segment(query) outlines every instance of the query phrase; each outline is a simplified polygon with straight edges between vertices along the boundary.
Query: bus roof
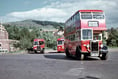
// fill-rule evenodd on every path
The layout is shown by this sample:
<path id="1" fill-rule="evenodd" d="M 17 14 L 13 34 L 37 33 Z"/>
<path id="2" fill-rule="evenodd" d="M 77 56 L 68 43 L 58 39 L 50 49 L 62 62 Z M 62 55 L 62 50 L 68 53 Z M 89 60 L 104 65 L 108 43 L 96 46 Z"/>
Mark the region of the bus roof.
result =
<path id="1" fill-rule="evenodd" d="M 58 38 L 57 41 L 62 40 L 64 40 L 63 36 L 62 38 Z"/>
<path id="2" fill-rule="evenodd" d="M 44 41 L 44 39 L 42 39 L 36 38 L 38 39 L 34 39 L 34 41 Z"/>
<path id="3" fill-rule="evenodd" d="M 79 12 L 103 12 L 103 10 L 79 10 Z"/>
<path id="4" fill-rule="evenodd" d="M 76 13 L 81 12 L 103 12 L 103 10 L 79 10 L 73 14 L 69 19 L 65 21 L 65 23 L 75 15 Z"/>

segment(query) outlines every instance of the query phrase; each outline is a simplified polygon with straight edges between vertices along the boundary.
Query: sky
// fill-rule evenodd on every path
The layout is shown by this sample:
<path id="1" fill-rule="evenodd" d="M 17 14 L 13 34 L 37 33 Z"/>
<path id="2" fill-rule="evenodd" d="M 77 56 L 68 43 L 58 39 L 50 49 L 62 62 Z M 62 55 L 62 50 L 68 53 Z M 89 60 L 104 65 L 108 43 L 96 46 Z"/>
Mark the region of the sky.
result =
<path id="1" fill-rule="evenodd" d="M 45 21 L 51 21 L 62 22 L 64 23 L 69 17 L 73 15 L 76 11 L 84 9 L 93 9 L 104 10 L 106 17 L 106 23 L 108 28 L 114 27 L 118 27 L 118 8 L 117 3 L 118 5 L 118 0 L 0 0 L 0 19 L 3 23 L 6 22 L 12 22 L 25 20 L 29 19 Z"/>

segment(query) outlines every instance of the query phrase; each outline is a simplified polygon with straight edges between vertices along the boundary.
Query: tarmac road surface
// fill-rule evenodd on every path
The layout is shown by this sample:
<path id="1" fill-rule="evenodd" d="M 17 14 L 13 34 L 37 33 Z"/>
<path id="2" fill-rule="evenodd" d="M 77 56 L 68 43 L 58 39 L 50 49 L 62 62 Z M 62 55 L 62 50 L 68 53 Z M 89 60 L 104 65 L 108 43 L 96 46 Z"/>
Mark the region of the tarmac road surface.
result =
<path id="1" fill-rule="evenodd" d="M 118 49 L 116 48 L 112 49 L 109 49 L 109 56 L 108 60 L 101 60 L 98 58 L 89 58 L 86 60 L 76 60 L 72 58 L 68 59 L 69 58 L 66 58 L 64 53 L 56 53 L 49 51 L 51 53 L 48 53 L 48 51 L 44 54 L 22 54 L 10 55 L 8 54 L 4 55 L 0 55 L 0 79 L 118 79 Z"/>

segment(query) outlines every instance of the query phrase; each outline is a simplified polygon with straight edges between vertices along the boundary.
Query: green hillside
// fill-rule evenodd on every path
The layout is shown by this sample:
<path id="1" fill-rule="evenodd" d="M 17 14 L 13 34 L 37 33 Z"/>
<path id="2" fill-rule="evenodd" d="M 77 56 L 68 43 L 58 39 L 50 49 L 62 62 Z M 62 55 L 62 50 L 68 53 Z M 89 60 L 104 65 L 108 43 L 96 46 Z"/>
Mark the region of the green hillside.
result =
<path id="1" fill-rule="evenodd" d="M 56 29 L 56 32 L 58 28 L 58 30 L 65 25 L 64 24 L 64 23 L 53 22 L 49 21 L 45 21 L 31 20 L 26 20 L 22 21 L 19 21 L 15 22 L 5 23 L 4 25 L 9 35 L 9 39 L 16 40 L 20 41 L 19 42 L 14 44 L 15 47 L 17 48 L 24 49 L 31 48 L 33 43 L 33 40 L 36 38 L 40 38 L 45 39 L 46 47 L 54 48 L 55 47 L 57 42 L 56 41 L 58 37 L 59 39 L 59 36 L 54 36 L 53 31 L 54 33 Z"/>
<path id="2" fill-rule="evenodd" d="M 45 21 L 33 20 L 29 19 L 31 20 L 27 20 L 14 22 L 5 23 L 4 25 L 7 25 L 21 27 L 32 28 L 33 27 L 46 28 L 54 28 L 58 29 L 60 27 L 64 27 L 64 23 L 61 23 L 49 21 Z"/>

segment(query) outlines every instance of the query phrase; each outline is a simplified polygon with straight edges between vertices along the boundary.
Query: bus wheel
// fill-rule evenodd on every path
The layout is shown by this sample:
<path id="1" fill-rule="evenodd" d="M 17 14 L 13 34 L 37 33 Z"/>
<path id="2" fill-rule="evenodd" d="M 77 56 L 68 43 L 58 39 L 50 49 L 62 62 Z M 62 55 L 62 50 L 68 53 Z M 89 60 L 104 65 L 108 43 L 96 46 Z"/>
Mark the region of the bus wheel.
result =
<path id="1" fill-rule="evenodd" d="M 103 56 L 99 58 L 101 58 L 101 60 L 107 60 L 108 56 L 106 53 L 101 55 Z"/>
<path id="2" fill-rule="evenodd" d="M 43 50 L 42 48 L 41 53 L 44 54 L 44 49 Z"/>
<path id="3" fill-rule="evenodd" d="M 76 59 L 81 60 L 81 53 L 79 48 L 77 46 L 76 50 L 76 54 L 75 55 Z"/>
<path id="4" fill-rule="evenodd" d="M 88 59 L 88 55 L 86 54 L 84 54 L 84 58 L 85 60 Z"/>
<path id="5" fill-rule="evenodd" d="M 59 50 L 57 53 L 61 53 Z"/>
<path id="6" fill-rule="evenodd" d="M 37 53 L 36 49 L 34 52 Z"/>
<path id="7" fill-rule="evenodd" d="M 65 54 L 66 52 L 66 57 L 69 58 L 70 56 L 70 54 L 67 48 L 66 47 Z"/>

